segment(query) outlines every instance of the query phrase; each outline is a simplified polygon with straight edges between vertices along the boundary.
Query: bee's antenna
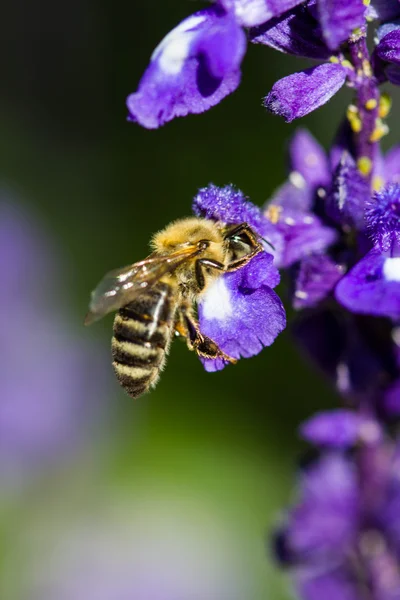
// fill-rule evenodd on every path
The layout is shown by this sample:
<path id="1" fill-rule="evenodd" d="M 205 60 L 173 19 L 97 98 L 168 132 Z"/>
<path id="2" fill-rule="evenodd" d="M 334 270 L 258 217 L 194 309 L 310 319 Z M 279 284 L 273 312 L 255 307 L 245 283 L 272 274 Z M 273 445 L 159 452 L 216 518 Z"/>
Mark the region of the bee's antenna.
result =
<path id="1" fill-rule="evenodd" d="M 276 249 L 274 245 L 268 240 L 267 239 L 262 237 L 263 238 L 261 238 L 263 242 L 264 242 L 269 246 L 275 251 L 276 251 Z"/>

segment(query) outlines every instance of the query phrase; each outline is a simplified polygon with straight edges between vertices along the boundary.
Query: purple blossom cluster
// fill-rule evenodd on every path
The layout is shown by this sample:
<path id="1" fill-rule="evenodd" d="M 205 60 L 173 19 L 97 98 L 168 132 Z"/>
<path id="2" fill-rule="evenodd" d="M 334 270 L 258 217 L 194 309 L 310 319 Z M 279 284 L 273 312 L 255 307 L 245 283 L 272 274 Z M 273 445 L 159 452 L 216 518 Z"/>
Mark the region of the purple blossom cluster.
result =
<path id="1" fill-rule="evenodd" d="M 149 128 L 157 128 L 173 118 L 208 110 L 237 88 L 247 42 L 265 45 L 284 53 L 317 61 L 316 65 L 278 80 L 264 98 L 264 108 L 290 122 L 322 106 L 345 85 L 354 97 L 327 153 L 307 130 L 297 130 L 289 145 L 289 177 L 262 209 L 254 205 L 232 185 L 221 188 L 211 185 L 199 191 L 192 206 L 196 215 L 228 224 L 247 222 L 262 240 L 264 250 L 237 272 L 223 274 L 200 298 L 198 309 L 200 329 L 233 358 L 253 356 L 272 343 L 285 326 L 285 311 L 274 289 L 279 282 L 279 270 L 288 269 L 289 301 L 297 314 L 291 329 L 300 348 L 333 385 L 343 404 L 339 409 L 315 415 L 300 427 L 300 435 L 315 446 L 316 455 L 300 473 L 298 501 L 285 515 L 273 543 L 279 561 L 290 569 L 298 595 L 306 600 L 396 600 L 400 598 L 400 440 L 397 429 L 400 413 L 400 144 L 383 154 L 380 143 L 389 130 L 386 121 L 391 105 L 390 97 L 379 88 L 383 82 L 400 85 L 400 0 L 218 0 L 180 23 L 157 47 L 137 91 L 128 98 L 129 119 Z M 224 368 L 225 361 L 203 361 L 208 372 Z"/>

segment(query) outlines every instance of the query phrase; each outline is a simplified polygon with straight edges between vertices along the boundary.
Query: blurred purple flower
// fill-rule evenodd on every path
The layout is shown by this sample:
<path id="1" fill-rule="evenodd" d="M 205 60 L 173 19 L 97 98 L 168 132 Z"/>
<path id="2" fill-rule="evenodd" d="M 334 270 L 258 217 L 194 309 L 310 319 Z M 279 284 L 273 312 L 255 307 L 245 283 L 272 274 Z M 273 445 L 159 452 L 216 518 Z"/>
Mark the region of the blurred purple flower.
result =
<path id="1" fill-rule="evenodd" d="M 350 447 L 363 440 L 369 443 L 379 441 L 382 437 L 382 429 L 376 421 L 357 412 L 347 409 L 335 409 L 330 411 L 324 411 L 316 414 L 301 425 L 300 430 L 300 436 L 309 442 L 318 446 L 329 448 L 343 448 Z"/>
<path id="2" fill-rule="evenodd" d="M 201 332 L 215 341 L 225 353 L 234 358 L 255 356 L 266 346 L 271 345 L 277 336 L 286 327 L 286 317 L 282 303 L 273 289 L 279 283 L 280 277 L 277 269 L 273 262 L 273 256 L 266 250 L 257 255 L 245 266 L 231 273 L 227 273 L 218 278 L 201 297 L 198 308 L 200 328 Z M 263 215 L 260 209 L 246 200 L 242 192 L 230 186 L 222 188 L 211 185 L 200 190 L 194 201 L 193 209 L 196 215 L 230 224 L 248 223 L 260 237 L 268 240 L 280 242 L 279 237 L 271 224 Z M 207 371 L 221 370 L 227 364 L 222 360 L 215 361 L 204 359 L 203 363 Z"/>
<path id="3" fill-rule="evenodd" d="M 0 343 L 2 358 L 0 369 L 0 479 L 2 487 L 6 483 L 18 483 L 70 457 L 82 447 L 86 438 L 91 439 L 100 422 L 99 418 L 104 406 L 106 377 L 104 373 L 105 360 L 93 347 L 73 332 L 62 304 L 65 283 L 61 280 L 61 262 L 44 233 L 33 221 L 32 216 L 2 197 L 0 205 L 0 252 L 5 259 L 2 263 L 2 293 L 0 299 Z"/>
<path id="4" fill-rule="evenodd" d="M 293 569 L 293 577 L 301 598 L 308 600 L 319 600 L 324 597 L 334 600 L 361 600 L 365 598 L 380 600 L 394 599 L 400 597 L 400 570 L 399 565 L 400 535 L 399 518 L 400 488 L 398 474 L 399 448 L 380 442 L 364 446 L 352 456 L 336 452 L 327 452 L 305 469 L 300 478 L 300 496 L 298 504 L 288 513 L 286 520 L 276 538 L 276 553 L 281 562 Z"/>

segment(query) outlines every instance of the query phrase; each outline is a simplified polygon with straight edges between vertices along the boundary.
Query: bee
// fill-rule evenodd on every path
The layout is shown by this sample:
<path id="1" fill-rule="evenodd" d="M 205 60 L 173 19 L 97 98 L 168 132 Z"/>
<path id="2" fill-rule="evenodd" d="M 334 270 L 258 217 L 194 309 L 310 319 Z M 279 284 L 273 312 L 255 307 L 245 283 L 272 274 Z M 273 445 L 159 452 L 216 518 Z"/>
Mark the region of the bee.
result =
<path id="1" fill-rule="evenodd" d="M 225 354 L 214 341 L 201 333 L 196 317 L 195 305 L 215 279 L 225 273 L 240 269 L 264 249 L 257 235 L 248 224 L 230 225 L 201 218 L 193 217 L 174 221 L 154 236 L 151 242 L 153 252 L 145 259 L 126 267 L 108 272 L 92 293 L 85 324 L 90 324 L 112 311 L 118 311 L 114 319 L 112 345 L 113 366 L 119 382 L 131 397 L 137 398 L 155 386 L 163 369 L 173 336 L 177 334 L 186 338 L 188 348 L 196 352 L 198 356 L 213 359 L 221 358 L 230 363 L 236 363 L 235 359 Z"/>

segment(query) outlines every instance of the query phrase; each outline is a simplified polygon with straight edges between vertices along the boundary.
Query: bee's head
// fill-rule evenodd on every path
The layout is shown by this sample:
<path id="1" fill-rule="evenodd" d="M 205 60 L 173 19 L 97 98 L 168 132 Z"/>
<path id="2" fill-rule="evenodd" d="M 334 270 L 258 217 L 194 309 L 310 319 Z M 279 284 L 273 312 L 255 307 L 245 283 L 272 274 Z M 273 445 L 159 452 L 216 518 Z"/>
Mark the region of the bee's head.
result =
<path id="1" fill-rule="evenodd" d="M 182 247 L 199 244 L 203 245 L 205 251 L 212 244 L 223 244 L 223 240 L 221 232 L 216 223 L 210 220 L 193 217 L 174 221 L 154 236 L 152 242 L 152 246 L 156 252 L 161 253 L 172 252 Z"/>

